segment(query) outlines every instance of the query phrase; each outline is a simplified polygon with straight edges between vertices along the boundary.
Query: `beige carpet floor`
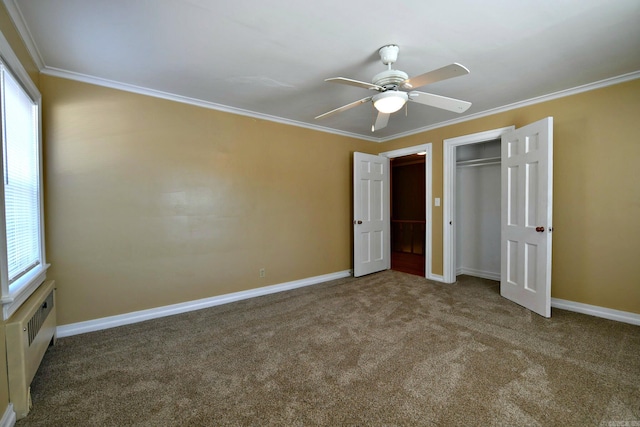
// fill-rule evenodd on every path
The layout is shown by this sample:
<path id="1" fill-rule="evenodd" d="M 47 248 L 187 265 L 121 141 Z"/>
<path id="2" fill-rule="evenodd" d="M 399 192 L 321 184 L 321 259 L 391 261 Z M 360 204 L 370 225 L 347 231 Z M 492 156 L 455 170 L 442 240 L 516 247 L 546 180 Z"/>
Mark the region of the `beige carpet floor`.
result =
<path id="1" fill-rule="evenodd" d="M 27 418 L 18 422 L 17 426 L 198 426 L 235 425 L 312 426 L 316 425 L 429 426 L 640 426 L 640 327 L 555 309 L 551 319 L 544 319 L 500 297 L 497 282 L 462 276 L 456 285 L 437 284 L 409 274 L 388 271 L 356 279 L 350 278 L 142 323 L 62 339 L 48 351 L 32 386 L 33 409 Z"/>

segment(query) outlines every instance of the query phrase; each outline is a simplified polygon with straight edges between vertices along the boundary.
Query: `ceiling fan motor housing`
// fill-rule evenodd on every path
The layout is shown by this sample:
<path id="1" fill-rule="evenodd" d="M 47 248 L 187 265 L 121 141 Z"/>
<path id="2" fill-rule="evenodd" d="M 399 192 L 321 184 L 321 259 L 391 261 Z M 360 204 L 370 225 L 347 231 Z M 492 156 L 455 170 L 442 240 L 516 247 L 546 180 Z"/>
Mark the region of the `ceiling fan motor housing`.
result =
<path id="1" fill-rule="evenodd" d="M 408 74 L 402 71 L 396 70 L 386 70 L 380 73 L 379 73 L 373 77 L 372 83 L 376 85 L 384 87 L 388 90 L 397 90 L 398 85 L 404 81 L 408 79 Z"/>

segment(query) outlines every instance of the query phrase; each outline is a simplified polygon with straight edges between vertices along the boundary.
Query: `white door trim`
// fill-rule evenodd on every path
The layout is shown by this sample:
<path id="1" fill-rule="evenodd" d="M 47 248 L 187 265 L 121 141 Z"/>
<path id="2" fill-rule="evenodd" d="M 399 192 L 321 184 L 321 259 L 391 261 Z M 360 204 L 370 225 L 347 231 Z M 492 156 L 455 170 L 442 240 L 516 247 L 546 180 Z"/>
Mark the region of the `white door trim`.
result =
<path id="1" fill-rule="evenodd" d="M 455 203 L 456 173 L 456 148 L 459 146 L 484 142 L 500 138 L 504 134 L 514 130 L 516 126 L 507 126 L 509 127 L 500 128 L 443 140 L 443 178 L 444 182 L 443 203 L 443 281 L 446 283 L 455 283 L 456 279 L 456 240 L 455 227 L 452 226 L 455 219 L 456 208 Z"/>
<path id="2" fill-rule="evenodd" d="M 438 275 L 434 275 L 432 271 L 432 219 L 432 166 L 433 162 L 432 149 L 432 142 L 420 145 L 381 153 L 379 155 L 389 158 L 393 158 L 416 154 L 422 152 L 426 152 L 425 159 L 425 200 L 426 204 L 425 211 L 425 276 L 427 279 L 441 281 L 442 277 Z"/>

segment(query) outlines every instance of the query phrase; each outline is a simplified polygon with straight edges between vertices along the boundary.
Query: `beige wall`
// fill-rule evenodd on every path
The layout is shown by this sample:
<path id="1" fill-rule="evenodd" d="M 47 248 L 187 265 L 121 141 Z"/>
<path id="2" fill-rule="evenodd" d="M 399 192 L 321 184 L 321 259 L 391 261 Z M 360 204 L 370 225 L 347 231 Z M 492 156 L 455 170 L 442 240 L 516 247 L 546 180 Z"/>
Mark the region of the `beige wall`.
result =
<path id="1" fill-rule="evenodd" d="M 0 6 L 0 30 L 7 41 L 35 84 L 38 85 L 38 69 L 29 54 L 10 18 L 3 3 Z M 9 403 L 8 382 L 6 363 L 6 349 L 4 321 L 0 325 L 0 366 L 4 367 L 0 371 L 0 418 L 3 416 Z"/>
<path id="2" fill-rule="evenodd" d="M 273 123 L 42 75 L 38 82 L 44 98 L 46 228 L 48 257 L 53 266 L 48 276 L 57 280 L 61 325 L 299 279 L 351 268 L 351 153 L 356 150 L 372 153 L 433 142 L 433 197 L 442 197 L 442 139 L 510 125 L 521 126 L 547 116 L 555 116 L 554 189 L 553 297 L 640 313 L 640 220 L 640 187 L 632 174 L 640 152 L 637 139 L 640 129 L 640 84 L 639 80 L 506 112 L 379 144 Z M 1 29 L 30 73 L 38 80 L 36 69 L 2 7 L 0 14 Z M 442 275 L 442 210 L 433 207 L 433 272 Z M 267 278 L 259 279 L 257 269 L 267 268 Z"/>
<path id="3" fill-rule="evenodd" d="M 442 160 L 442 140 L 511 125 L 520 127 L 548 116 L 554 116 L 554 221 L 552 271 L 552 297 L 636 313 L 640 313 L 640 188 L 637 170 L 640 159 L 640 79 L 630 82 L 530 106 L 403 138 L 384 144 L 385 151 L 429 142 L 433 142 L 433 197 L 443 198 Z M 433 207 L 433 271 L 442 275 L 442 208 Z"/>
<path id="4" fill-rule="evenodd" d="M 553 297 L 627 311 L 640 313 L 640 271 L 636 259 L 640 249 L 640 188 L 632 173 L 640 148 L 635 137 L 640 130 L 636 116 L 640 109 L 640 80 L 527 107 L 380 144 L 371 143 L 41 75 L 41 86 L 45 102 L 47 244 L 51 278 L 57 279 L 61 325 L 351 269 L 351 151 L 377 152 L 433 142 L 433 197 L 442 197 L 442 139 L 512 125 L 519 126 L 554 115 L 554 194 Z M 433 208 L 433 271 L 442 274 L 442 210 Z M 259 279 L 258 268 L 267 268 L 267 278 Z"/>
<path id="5" fill-rule="evenodd" d="M 67 324 L 347 270 L 351 268 L 351 152 L 378 149 L 375 143 L 343 137 L 42 75 L 46 172 L 45 204 L 47 255 L 52 265 L 48 276 L 57 280 L 60 324 Z M 258 269 L 266 268 L 266 278 L 259 278 Z"/>

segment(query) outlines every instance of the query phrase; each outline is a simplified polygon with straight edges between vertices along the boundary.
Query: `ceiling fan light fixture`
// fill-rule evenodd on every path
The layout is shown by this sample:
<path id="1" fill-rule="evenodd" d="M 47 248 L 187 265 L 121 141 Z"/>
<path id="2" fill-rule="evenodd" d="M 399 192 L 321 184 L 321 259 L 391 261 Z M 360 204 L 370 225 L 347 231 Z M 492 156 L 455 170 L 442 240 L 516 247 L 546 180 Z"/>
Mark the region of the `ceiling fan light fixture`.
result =
<path id="1" fill-rule="evenodd" d="M 388 91 L 375 95 L 373 98 L 373 102 L 375 107 L 379 112 L 388 114 L 393 113 L 401 109 L 407 101 L 408 97 L 406 92 L 394 91 Z"/>
<path id="2" fill-rule="evenodd" d="M 382 63 L 387 66 L 386 70 L 375 75 L 370 83 L 343 77 L 333 77 L 324 80 L 332 82 L 354 86 L 369 90 L 376 90 L 376 94 L 348 104 L 317 116 L 316 119 L 323 118 L 349 109 L 367 102 L 372 101 L 375 109 L 371 112 L 378 111 L 371 128 L 372 132 L 386 127 L 391 114 L 398 111 L 410 101 L 417 103 L 458 113 L 463 113 L 471 106 L 470 102 L 423 92 L 414 91 L 412 89 L 451 78 L 469 74 L 469 70 L 460 64 L 454 63 L 410 78 L 404 71 L 392 69 L 392 65 L 396 62 L 399 50 L 398 45 L 385 45 L 378 50 Z M 405 90 L 411 90 L 410 94 Z"/>

